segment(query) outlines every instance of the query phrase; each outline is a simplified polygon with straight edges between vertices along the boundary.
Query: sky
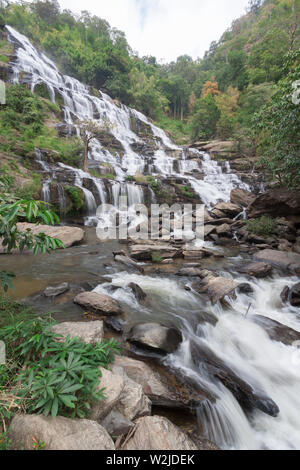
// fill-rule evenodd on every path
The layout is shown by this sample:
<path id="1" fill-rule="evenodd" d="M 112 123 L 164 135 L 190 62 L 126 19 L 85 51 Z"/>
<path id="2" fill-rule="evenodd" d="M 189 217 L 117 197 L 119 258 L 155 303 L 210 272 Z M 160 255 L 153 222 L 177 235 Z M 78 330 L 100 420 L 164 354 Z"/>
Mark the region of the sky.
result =
<path id="1" fill-rule="evenodd" d="M 66 0 L 59 0 L 62 7 L 77 13 L 86 10 L 108 21 L 111 26 L 125 32 L 129 44 L 140 56 L 149 55 L 155 56 L 160 61 L 169 62 L 186 53 L 195 59 L 199 57 L 202 58 L 206 50 L 208 50 L 211 42 L 219 39 L 225 30 L 231 25 L 232 21 L 244 13 L 249 0 L 86 0 L 82 1 Z"/>

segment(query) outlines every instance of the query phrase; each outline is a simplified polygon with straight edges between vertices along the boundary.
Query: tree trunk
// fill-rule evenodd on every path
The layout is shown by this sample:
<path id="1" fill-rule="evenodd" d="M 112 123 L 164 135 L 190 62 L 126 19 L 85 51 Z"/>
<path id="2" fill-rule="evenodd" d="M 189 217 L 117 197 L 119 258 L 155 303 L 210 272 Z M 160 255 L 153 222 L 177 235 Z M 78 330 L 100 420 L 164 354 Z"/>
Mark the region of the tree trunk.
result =
<path id="1" fill-rule="evenodd" d="M 83 169 L 86 173 L 88 170 L 88 163 L 87 165 L 88 159 L 89 146 L 88 142 L 85 142 L 84 147 L 84 158 L 83 165 Z"/>

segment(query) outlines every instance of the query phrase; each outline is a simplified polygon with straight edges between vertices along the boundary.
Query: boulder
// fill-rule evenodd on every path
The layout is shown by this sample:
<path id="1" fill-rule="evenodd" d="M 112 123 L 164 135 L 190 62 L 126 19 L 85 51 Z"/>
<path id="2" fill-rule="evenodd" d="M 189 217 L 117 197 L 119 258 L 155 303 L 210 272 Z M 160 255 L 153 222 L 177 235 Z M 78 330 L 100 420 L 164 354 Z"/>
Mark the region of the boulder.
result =
<path id="1" fill-rule="evenodd" d="M 276 217 L 280 216 L 287 217 L 285 216 L 299 215 L 300 211 L 300 190 L 293 190 L 283 189 L 274 189 L 261 194 L 252 202 L 248 208 L 248 216 L 251 218 L 256 218 L 264 215 L 268 215 Z"/>
<path id="2" fill-rule="evenodd" d="M 114 436 L 118 436 L 127 435 L 131 430 L 134 426 L 134 423 L 125 418 L 120 412 L 116 410 L 112 410 L 101 423 L 101 427 L 102 425 L 107 431 L 110 435 Z"/>
<path id="3" fill-rule="evenodd" d="M 115 257 L 115 261 L 120 263 L 126 266 L 126 267 L 135 269 L 139 271 L 140 271 L 143 275 L 144 271 L 143 267 L 138 264 L 137 262 L 126 256 L 120 255 L 116 255 Z"/>
<path id="4" fill-rule="evenodd" d="M 221 202 L 216 205 L 212 211 L 217 217 L 219 213 L 224 214 L 230 218 L 234 218 L 242 212 L 242 209 L 240 205 L 233 204 L 228 202 Z"/>
<path id="5" fill-rule="evenodd" d="M 216 229 L 217 235 L 222 236 L 223 235 L 231 236 L 231 229 L 230 225 L 226 224 L 222 224 L 222 225 L 217 227 Z"/>
<path id="6" fill-rule="evenodd" d="M 142 290 L 140 286 L 134 283 L 130 283 L 128 286 L 132 291 L 138 301 L 144 301 L 147 297 L 147 296 L 143 290 Z"/>
<path id="7" fill-rule="evenodd" d="M 238 272 L 251 276 L 258 278 L 263 278 L 268 276 L 272 274 L 273 269 L 272 265 L 262 262 L 258 262 L 256 263 L 252 263 L 238 268 Z"/>
<path id="8" fill-rule="evenodd" d="M 108 370 L 100 367 L 101 374 L 99 390 L 105 389 L 104 390 L 105 399 L 100 401 L 93 405 L 91 417 L 94 421 L 100 422 L 116 407 L 120 400 L 123 391 L 125 387 L 125 382 L 123 377 Z"/>
<path id="9" fill-rule="evenodd" d="M 173 409 L 181 409 L 189 411 L 198 407 L 209 398 L 213 401 L 213 398 L 209 396 L 205 391 L 188 385 L 186 381 L 178 379 L 166 369 L 158 371 L 154 370 L 146 363 L 122 356 L 116 358 L 115 365 L 124 369 L 128 377 L 142 386 L 144 392 L 149 398 L 153 405 Z"/>
<path id="10" fill-rule="evenodd" d="M 74 302 L 85 308 L 90 311 L 104 315 L 118 315 L 123 314 L 119 304 L 116 300 L 109 296 L 105 294 L 99 294 L 95 292 L 85 292 L 81 293 L 75 297 Z"/>
<path id="11" fill-rule="evenodd" d="M 86 343 L 89 344 L 95 345 L 102 342 L 104 337 L 104 329 L 102 321 L 97 321 L 93 322 L 67 322 L 58 324 L 52 327 L 52 331 L 64 338 L 60 339 L 63 341 L 69 336 L 72 338 L 79 338 Z"/>
<path id="12" fill-rule="evenodd" d="M 270 338 L 275 341 L 280 342 L 286 345 L 291 345 L 295 342 L 300 340 L 300 332 L 296 331 L 289 327 L 267 317 L 262 316 L 258 315 L 253 315 L 251 318 L 260 326 L 264 329 Z"/>
<path id="13" fill-rule="evenodd" d="M 184 268 L 180 269 L 177 273 L 178 276 L 197 277 L 201 276 L 202 270 L 198 268 L 194 268 L 190 267 L 191 268 Z"/>
<path id="14" fill-rule="evenodd" d="M 204 230 L 204 236 L 206 237 L 215 232 L 216 231 L 216 227 L 213 225 L 205 225 Z"/>
<path id="15" fill-rule="evenodd" d="M 142 349 L 145 349 L 162 355 L 175 352 L 182 341 L 182 333 L 175 328 L 171 328 L 155 323 L 147 323 L 149 324 L 142 323 L 134 326 L 128 334 L 127 339 L 132 343 Z"/>
<path id="16" fill-rule="evenodd" d="M 252 193 L 248 191 L 241 189 L 233 189 L 230 196 L 231 203 L 244 207 L 247 207 L 255 200 L 256 196 Z"/>
<path id="17" fill-rule="evenodd" d="M 70 419 L 63 417 L 52 418 L 41 415 L 16 415 L 13 419 L 10 425 L 9 435 L 14 449 L 18 450 L 22 449 L 27 450 L 34 450 L 34 444 L 37 440 L 45 444 L 44 450 L 116 450 L 113 441 L 105 429 L 96 422 L 84 419 Z"/>
<path id="18" fill-rule="evenodd" d="M 39 233 L 43 233 L 51 237 L 60 239 L 66 248 L 70 247 L 83 241 L 85 233 L 83 229 L 77 227 L 59 226 L 38 225 L 34 224 L 26 223 L 18 223 L 17 226 L 18 230 L 23 232 L 29 228 L 34 235 L 38 235 Z M 2 244 L 0 239 L 0 253 L 7 253 L 7 249 Z"/>
<path id="19" fill-rule="evenodd" d="M 212 272 L 203 270 L 200 276 L 202 279 L 202 281 L 194 283 L 192 286 L 193 290 L 201 294 L 203 293 L 208 295 L 208 296 L 214 305 L 228 295 L 232 295 L 235 293 L 235 289 L 239 286 L 239 283 L 233 280 L 227 278 L 219 277 L 215 276 Z"/>
<path id="20" fill-rule="evenodd" d="M 255 260 L 264 261 L 282 269 L 289 270 L 298 274 L 300 274 L 300 255 L 293 252 L 288 252 L 276 250 L 267 249 L 259 252 L 254 255 Z"/>
<path id="21" fill-rule="evenodd" d="M 134 245 L 130 247 L 130 256 L 136 260 L 148 261 L 152 261 L 152 255 L 155 254 L 159 255 L 163 259 L 171 259 L 179 255 L 179 250 L 171 245 Z"/>
<path id="22" fill-rule="evenodd" d="M 281 294 L 281 299 L 285 302 L 289 302 L 292 306 L 296 307 L 300 307 L 300 283 L 296 283 L 293 287 L 289 288 L 290 287 L 285 287 L 285 288 Z"/>
<path id="23" fill-rule="evenodd" d="M 125 445 L 122 450 L 153 450 L 157 451 L 162 450 L 185 451 L 194 451 L 199 450 L 197 446 L 186 434 L 164 417 L 156 416 L 146 417 L 142 418 L 137 421 L 134 434 Z"/>
<path id="24" fill-rule="evenodd" d="M 273 417 L 277 417 L 280 411 L 274 401 L 261 392 L 256 392 L 251 385 L 241 378 L 217 356 L 213 352 L 213 351 L 204 344 L 197 343 L 193 340 L 191 343 L 191 354 L 193 362 L 197 367 L 205 370 L 209 376 L 219 381 L 227 388 L 228 388 L 235 397 L 243 409 L 248 410 L 258 409 L 263 412 Z"/>
<path id="25" fill-rule="evenodd" d="M 65 293 L 69 290 L 69 284 L 67 283 L 62 283 L 62 284 L 55 286 L 52 287 L 52 286 L 47 287 L 43 293 L 44 296 L 47 297 L 52 298 L 57 297 Z"/>

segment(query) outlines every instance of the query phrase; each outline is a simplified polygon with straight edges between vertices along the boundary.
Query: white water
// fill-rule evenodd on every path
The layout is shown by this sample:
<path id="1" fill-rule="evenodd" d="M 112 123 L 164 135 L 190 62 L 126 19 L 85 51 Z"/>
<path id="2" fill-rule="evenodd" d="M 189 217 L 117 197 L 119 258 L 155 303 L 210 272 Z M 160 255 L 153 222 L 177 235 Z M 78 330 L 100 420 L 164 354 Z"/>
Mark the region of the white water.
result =
<path id="1" fill-rule="evenodd" d="M 300 331 L 300 320 L 297 316 L 297 309 L 283 307 L 280 298 L 280 293 L 285 285 L 291 285 L 296 282 L 296 278 L 278 278 L 253 282 L 254 294 L 251 298 L 252 306 L 250 315 L 246 316 L 250 298 L 243 294 L 238 294 L 236 300 L 231 300 L 231 308 L 225 313 L 219 305 L 212 306 L 207 303 L 205 298 L 186 291 L 179 282 L 166 278 L 145 276 L 122 272 L 112 276 L 112 284 L 123 288 L 110 294 L 131 311 L 136 313 L 136 321 L 154 321 L 172 323 L 181 327 L 185 338 L 180 348 L 175 354 L 168 356 L 165 362 L 197 380 L 200 385 L 208 386 L 210 391 L 219 397 L 216 404 L 205 403 L 199 411 L 199 419 L 206 435 L 224 449 L 300 449 L 300 417 L 298 411 L 300 404 L 300 352 L 296 347 L 284 345 L 270 340 L 266 332 L 252 320 L 254 314 L 267 316 Z M 255 390 L 262 391 L 280 407 L 280 415 L 276 418 L 271 417 L 258 410 L 248 417 L 230 392 L 222 384 L 209 382 L 201 370 L 195 369 L 190 354 L 190 340 L 207 346 L 226 362 L 236 374 L 250 383 Z M 202 310 L 219 318 L 216 327 L 208 324 L 195 328 L 194 317 Z M 137 283 L 149 297 L 146 305 L 139 305 L 131 291 L 125 287 L 132 282 Z M 95 292 L 105 293 L 111 283 L 96 287 Z"/>

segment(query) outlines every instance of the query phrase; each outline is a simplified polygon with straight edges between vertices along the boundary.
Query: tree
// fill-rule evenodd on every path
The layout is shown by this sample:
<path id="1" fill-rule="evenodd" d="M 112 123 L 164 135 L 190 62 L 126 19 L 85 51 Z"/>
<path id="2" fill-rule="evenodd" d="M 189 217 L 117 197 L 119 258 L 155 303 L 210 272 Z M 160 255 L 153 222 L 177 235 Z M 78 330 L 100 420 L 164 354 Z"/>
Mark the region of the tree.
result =
<path id="1" fill-rule="evenodd" d="M 221 93 L 219 89 L 218 84 L 215 80 L 215 76 L 212 76 L 210 80 L 206 81 L 203 86 L 202 93 L 202 98 L 206 98 L 209 95 L 215 96 L 220 94 Z"/>
<path id="2" fill-rule="evenodd" d="M 192 138 L 195 139 L 200 138 L 209 139 L 214 137 L 216 133 L 216 129 L 217 123 L 220 117 L 220 111 L 216 105 L 214 97 L 210 94 L 205 98 L 201 98 L 198 102 L 196 106 L 196 111 L 193 117 L 192 124 Z"/>
<path id="3" fill-rule="evenodd" d="M 83 171 L 88 172 L 88 158 L 90 147 L 92 140 L 100 136 L 104 132 L 108 132 L 110 128 L 110 124 L 106 120 L 102 125 L 92 120 L 87 119 L 87 120 L 79 122 L 78 124 L 80 127 L 80 135 L 84 145 Z"/>

